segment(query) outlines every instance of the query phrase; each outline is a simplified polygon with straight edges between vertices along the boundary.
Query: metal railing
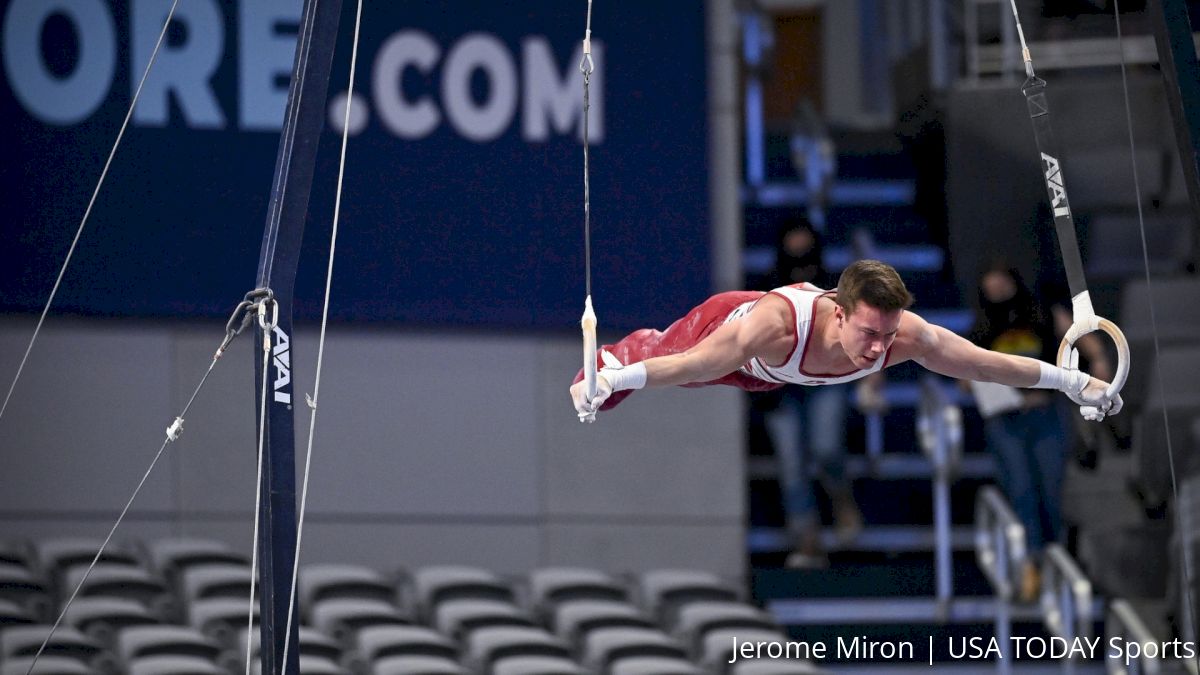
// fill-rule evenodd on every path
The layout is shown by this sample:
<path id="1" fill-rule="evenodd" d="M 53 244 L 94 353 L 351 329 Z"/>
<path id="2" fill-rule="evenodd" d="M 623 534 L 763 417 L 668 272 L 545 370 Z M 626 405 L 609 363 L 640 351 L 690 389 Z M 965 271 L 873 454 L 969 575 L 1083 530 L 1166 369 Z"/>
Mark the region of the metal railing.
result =
<path id="1" fill-rule="evenodd" d="M 1092 638 L 1094 624 L 1092 584 L 1062 545 L 1055 543 L 1046 548 L 1042 568 L 1042 584 L 1039 602 L 1045 628 L 1050 634 L 1072 644 L 1078 639 L 1088 640 Z M 1063 672 L 1075 673 L 1077 651 L 1071 649 L 1063 660 Z"/>
<path id="2" fill-rule="evenodd" d="M 1135 655 L 1131 650 L 1109 650 L 1108 646 L 1114 638 L 1121 645 L 1155 643 L 1156 639 L 1137 613 L 1126 600 L 1118 598 L 1110 603 L 1105 622 L 1105 670 L 1110 675 L 1158 675 L 1163 672 L 1163 661 L 1156 656 L 1152 658 L 1143 652 Z"/>
<path id="3" fill-rule="evenodd" d="M 1017 587 L 1019 573 L 1028 560 L 1025 529 L 998 489 L 991 485 L 981 488 L 976 498 L 975 522 L 976 557 L 978 566 L 990 582 L 995 594 L 996 602 L 995 625 L 996 635 L 1001 653 L 997 663 L 998 673 L 1011 673 L 1012 652 L 1011 647 L 1012 619 L 1012 607 Z"/>
<path id="4" fill-rule="evenodd" d="M 918 437 L 923 451 L 931 462 L 934 474 L 932 484 L 934 506 L 936 599 L 941 617 L 944 621 L 949 615 L 953 598 L 953 562 L 952 557 L 950 484 L 956 474 L 962 455 L 963 430 L 961 409 L 950 400 L 938 378 L 930 376 L 922 380 L 921 397 L 918 412 Z"/>

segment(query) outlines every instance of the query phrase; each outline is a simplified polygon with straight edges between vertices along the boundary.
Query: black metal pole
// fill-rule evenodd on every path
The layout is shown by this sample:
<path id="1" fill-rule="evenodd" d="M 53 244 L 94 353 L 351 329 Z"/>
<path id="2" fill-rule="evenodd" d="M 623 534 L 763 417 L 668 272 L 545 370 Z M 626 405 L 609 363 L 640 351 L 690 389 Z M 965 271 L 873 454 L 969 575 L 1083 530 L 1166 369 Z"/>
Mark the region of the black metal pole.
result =
<path id="1" fill-rule="evenodd" d="M 1200 242 L 1200 73 L 1186 0 L 1149 0 L 1147 8 L 1154 31 L 1161 72 L 1163 76 L 1167 99 L 1174 125 L 1176 141 L 1192 214 L 1192 265 L 1196 265 L 1197 246 Z"/>
<path id="2" fill-rule="evenodd" d="M 298 620 L 292 616 L 289 661 L 281 665 L 288 616 L 289 598 L 296 547 L 296 513 L 293 366 L 291 355 L 293 294 L 320 133 L 324 122 L 329 75 L 341 11 L 341 0 L 305 0 L 259 263 L 257 287 L 272 289 L 278 308 L 278 323 L 271 333 L 272 355 L 269 371 L 259 529 L 261 652 L 262 674 L 299 673 Z M 260 389 L 264 354 L 256 349 L 256 409 Z M 259 345 L 263 338 L 259 327 Z"/>

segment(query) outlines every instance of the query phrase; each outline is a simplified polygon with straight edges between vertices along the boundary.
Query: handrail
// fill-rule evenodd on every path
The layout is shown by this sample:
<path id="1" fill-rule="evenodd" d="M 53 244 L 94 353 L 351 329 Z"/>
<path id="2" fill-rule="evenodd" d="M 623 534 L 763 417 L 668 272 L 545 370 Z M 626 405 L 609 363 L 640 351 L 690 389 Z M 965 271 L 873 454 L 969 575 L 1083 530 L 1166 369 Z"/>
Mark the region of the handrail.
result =
<path id="1" fill-rule="evenodd" d="M 1129 653 L 1124 650 L 1115 651 L 1107 648 L 1114 638 L 1124 643 L 1138 643 L 1143 644 L 1156 642 L 1156 639 L 1129 602 L 1121 598 L 1116 598 L 1110 603 L 1105 622 L 1105 670 L 1110 675 L 1159 675 L 1162 671 L 1160 658 L 1143 655 L 1130 655 L 1127 663 L 1125 655 Z"/>
<path id="2" fill-rule="evenodd" d="M 1011 601 L 1015 594 L 1018 573 L 1022 565 L 1027 559 L 1025 529 L 996 486 L 989 485 L 981 488 L 976 499 L 975 514 L 975 536 L 977 564 L 989 581 L 999 597 L 1006 601 Z"/>
<path id="3" fill-rule="evenodd" d="M 1028 560 L 1024 527 L 996 487 L 989 485 L 980 489 L 976 499 L 975 512 L 975 536 L 977 564 L 992 585 L 997 598 L 995 626 L 996 636 L 1001 652 L 997 662 L 997 670 L 1002 673 L 1011 673 L 1011 611 L 1017 583 L 1017 575 Z"/>
<path id="4" fill-rule="evenodd" d="M 1083 573 L 1070 555 L 1061 544 L 1053 543 L 1046 548 L 1042 569 L 1042 583 L 1040 603 L 1045 626 L 1051 634 L 1069 641 L 1078 638 L 1088 639 L 1092 637 L 1094 620 L 1092 604 L 1093 594 L 1092 583 Z"/>
<path id="5" fill-rule="evenodd" d="M 942 379 L 932 376 L 928 376 L 922 379 L 918 418 L 918 437 L 924 452 L 934 465 L 935 472 L 944 473 L 947 481 L 955 476 L 962 459 L 963 445 L 963 425 L 961 408 L 952 401 L 943 388 Z"/>
<path id="6" fill-rule="evenodd" d="M 1083 573 L 1062 544 L 1054 543 L 1047 546 L 1042 566 L 1042 585 L 1039 603 L 1045 627 L 1052 636 L 1061 638 L 1071 643 L 1078 639 L 1089 640 L 1092 636 L 1094 623 L 1092 583 Z M 1072 649 L 1068 654 L 1064 663 L 1064 672 L 1073 673 L 1077 654 Z"/>
<path id="7" fill-rule="evenodd" d="M 922 380 L 917 423 L 918 437 L 924 453 L 929 458 L 934 472 L 932 484 L 934 503 L 936 595 L 943 617 L 947 616 L 953 595 L 953 561 L 952 557 L 950 484 L 956 474 L 961 459 L 963 435 L 961 409 L 951 402 L 938 378 L 930 376 Z"/>

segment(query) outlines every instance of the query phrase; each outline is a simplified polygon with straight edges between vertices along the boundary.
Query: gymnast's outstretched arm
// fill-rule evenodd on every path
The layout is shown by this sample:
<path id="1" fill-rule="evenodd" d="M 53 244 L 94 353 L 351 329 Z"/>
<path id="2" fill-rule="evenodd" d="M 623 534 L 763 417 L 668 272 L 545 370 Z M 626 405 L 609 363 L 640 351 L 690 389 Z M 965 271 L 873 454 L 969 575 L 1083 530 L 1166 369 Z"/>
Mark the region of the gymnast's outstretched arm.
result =
<path id="1" fill-rule="evenodd" d="M 707 382 L 718 379 L 738 369 L 753 357 L 769 356 L 773 346 L 791 343 L 793 328 L 785 300 L 765 295 L 754 308 L 744 316 L 721 326 L 695 345 L 683 352 L 650 358 L 638 363 L 602 369 L 597 380 L 596 396 L 589 401 L 581 382 L 571 386 L 571 396 L 577 411 L 582 415 L 594 413 L 614 391 Z"/>
<path id="2" fill-rule="evenodd" d="M 1116 414 L 1123 404 L 1118 395 L 1113 401 L 1106 398 L 1107 383 L 1073 368 L 1064 368 L 1026 357 L 1001 353 L 982 348 L 946 329 L 929 323 L 910 312 L 906 312 L 901 330 L 907 337 L 903 356 L 913 360 L 930 370 L 954 378 L 996 383 L 1025 388 L 1057 389 L 1067 394 L 1071 399 L 1085 408 L 1098 408 L 1108 414 Z"/>

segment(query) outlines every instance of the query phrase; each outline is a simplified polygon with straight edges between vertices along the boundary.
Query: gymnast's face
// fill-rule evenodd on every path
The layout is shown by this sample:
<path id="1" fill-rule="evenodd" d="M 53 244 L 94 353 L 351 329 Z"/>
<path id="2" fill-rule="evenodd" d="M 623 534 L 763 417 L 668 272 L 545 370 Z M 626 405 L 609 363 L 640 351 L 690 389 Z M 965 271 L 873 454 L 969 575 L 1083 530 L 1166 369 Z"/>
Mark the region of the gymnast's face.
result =
<path id="1" fill-rule="evenodd" d="M 884 311 L 860 301 L 851 313 L 845 314 L 842 306 L 837 306 L 835 311 L 838 322 L 841 346 L 856 368 L 861 369 L 870 368 L 890 347 L 895 339 L 904 310 Z"/>

